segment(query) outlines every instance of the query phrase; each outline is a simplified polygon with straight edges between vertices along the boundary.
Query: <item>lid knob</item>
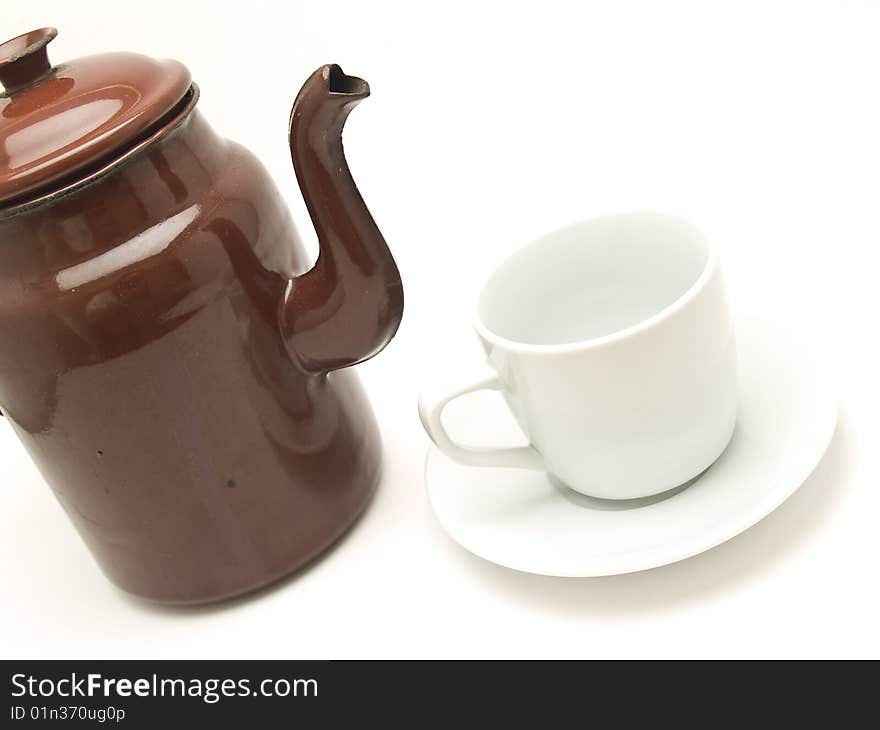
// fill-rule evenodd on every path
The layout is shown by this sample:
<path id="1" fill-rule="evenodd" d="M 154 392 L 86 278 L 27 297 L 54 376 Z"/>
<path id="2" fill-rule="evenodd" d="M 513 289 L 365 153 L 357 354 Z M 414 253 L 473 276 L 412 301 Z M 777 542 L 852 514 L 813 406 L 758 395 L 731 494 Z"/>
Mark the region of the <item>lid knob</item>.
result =
<path id="1" fill-rule="evenodd" d="M 0 44 L 0 80 L 7 95 L 11 95 L 19 90 L 40 80 L 51 72 L 52 67 L 49 61 L 46 46 L 57 34 L 57 29 L 50 27 L 31 31 Z"/>

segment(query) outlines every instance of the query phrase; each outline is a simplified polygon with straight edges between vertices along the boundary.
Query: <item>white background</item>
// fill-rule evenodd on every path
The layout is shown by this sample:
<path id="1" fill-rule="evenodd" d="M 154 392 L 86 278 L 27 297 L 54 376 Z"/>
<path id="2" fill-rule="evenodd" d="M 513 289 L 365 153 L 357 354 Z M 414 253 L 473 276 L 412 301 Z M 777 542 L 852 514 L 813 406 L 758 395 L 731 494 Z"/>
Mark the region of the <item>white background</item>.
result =
<path id="1" fill-rule="evenodd" d="M 266 164 L 287 198 L 312 252 L 316 248 L 289 162 L 285 131 L 290 104 L 307 73 L 329 61 L 369 80 L 374 94 L 349 119 L 345 147 L 358 184 L 393 249 L 404 277 L 407 310 L 398 336 L 385 352 L 361 369 L 385 438 L 385 478 L 367 515 L 338 547 L 307 570 L 256 597 L 198 610 L 149 606 L 118 591 L 105 580 L 6 424 L 0 425 L 0 460 L 2 464 L 0 657 L 207 657 L 298 658 L 375 657 L 879 657 L 880 400 L 878 396 L 880 287 L 880 5 L 866 2 L 693 2 L 489 3 L 259 2 L 65 2 L 3 0 L 0 34 L 4 38 L 47 24 L 60 28 L 49 54 L 56 61 L 108 50 L 129 50 L 184 60 L 203 91 L 199 107 L 220 132 L 249 146 Z M 515 573 L 474 558 L 449 540 L 435 522 L 425 497 L 422 470 L 427 441 L 416 416 L 416 395 L 433 373 L 479 361 L 469 323 L 474 291 L 496 261 L 537 234 L 578 218 L 635 208 L 679 213 L 697 222 L 720 248 L 733 300 L 810 330 L 836 364 L 842 407 L 839 430 L 817 471 L 794 497 L 760 524 L 717 549 L 672 566 L 615 578 L 559 580 Z"/>

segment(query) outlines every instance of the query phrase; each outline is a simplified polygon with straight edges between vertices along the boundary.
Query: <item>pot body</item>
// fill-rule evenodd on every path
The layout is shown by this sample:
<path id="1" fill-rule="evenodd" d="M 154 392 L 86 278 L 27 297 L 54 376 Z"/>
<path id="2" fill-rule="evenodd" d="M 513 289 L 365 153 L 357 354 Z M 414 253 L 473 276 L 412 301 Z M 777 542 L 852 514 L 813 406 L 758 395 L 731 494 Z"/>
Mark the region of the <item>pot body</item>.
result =
<path id="1" fill-rule="evenodd" d="M 128 592 L 164 603 L 200 603 L 230 597 L 272 582 L 312 559 L 344 532 L 366 505 L 379 479 L 380 451 L 378 429 L 356 376 L 350 369 L 327 374 L 306 374 L 289 357 L 279 332 L 278 308 L 291 276 L 309 268 L 286 207 L 260 163 L 242 146 L 220 139 L 195 110 L 179 128 L 127 164 L 87 186 L 15 216 L 0 219 L 0 406 L 109 579 Z"/>

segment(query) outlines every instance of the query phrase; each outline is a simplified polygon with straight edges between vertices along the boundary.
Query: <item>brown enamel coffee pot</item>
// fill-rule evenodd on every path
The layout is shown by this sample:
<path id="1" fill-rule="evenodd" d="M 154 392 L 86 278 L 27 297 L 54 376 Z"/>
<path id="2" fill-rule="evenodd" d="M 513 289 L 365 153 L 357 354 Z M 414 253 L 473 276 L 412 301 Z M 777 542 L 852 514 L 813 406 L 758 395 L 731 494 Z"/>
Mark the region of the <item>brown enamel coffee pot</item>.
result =
<path id="1" fill-rule="evenodd" d="M 126 591 L 164 603 L 202 603 L 240 594 L 276 580 L 312 559 L 336 540 L 365 508 L 381 471 L 378 428 L 352 366 L 377 354 L 397 332 L 404 300 L 397 266 L 349 174 L 340 139 L 346 116 L 370 92 L 367 83 L 328 64 L 307 79 L 292 108 L 289 133 L 294 168 L 321 246 L 317 262 L 310 268 L 286 207 L 262 165 L 244 148 L 217 135 L 197 110 L 199 91 L 183 64 L 124 53 L 98 55 L 51 67 L 46 48 L 57 32 L 47 27 L 0 44 L 0 275 L 0 407 L 108 577 Z"/>

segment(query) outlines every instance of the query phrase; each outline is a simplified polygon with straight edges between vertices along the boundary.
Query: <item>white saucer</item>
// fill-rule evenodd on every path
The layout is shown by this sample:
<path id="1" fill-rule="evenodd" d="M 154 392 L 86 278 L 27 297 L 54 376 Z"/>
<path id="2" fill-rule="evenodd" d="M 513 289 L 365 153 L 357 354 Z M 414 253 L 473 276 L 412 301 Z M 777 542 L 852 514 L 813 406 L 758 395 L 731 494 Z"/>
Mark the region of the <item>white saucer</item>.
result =
<path id="1" fill-rule="evenodd" d="M 828 378 L 811 355 L 810 349 L 792 339 L 780 326 L 740 314 L 737 325 L 739 408 L 734 438 L 720 459 L 691 485 L 657 498 L 619 502 L 589 498 L 553 484 L 547 474 L 525 470 L 463 466 L 449 459 L 433 445 L 428 451 L 425 474 L 429 498 L 436 516 L 448 534 L 465 549 L 489 561 L 521 571 L 554 576 L 581 577 L 610 575 L 644 570 L 681 560 L 709 549 L 742 532 L 770 513 L 795 491 L 815 468 L 831 440 L 837 420 L 837 401 Z M 492 414 L 463 398 L 455 420 L 449 419 L 451 433 L 462 433 L 468 422 L 477 423 L 494 446 L 510 432 L 503 413 Z"/>

